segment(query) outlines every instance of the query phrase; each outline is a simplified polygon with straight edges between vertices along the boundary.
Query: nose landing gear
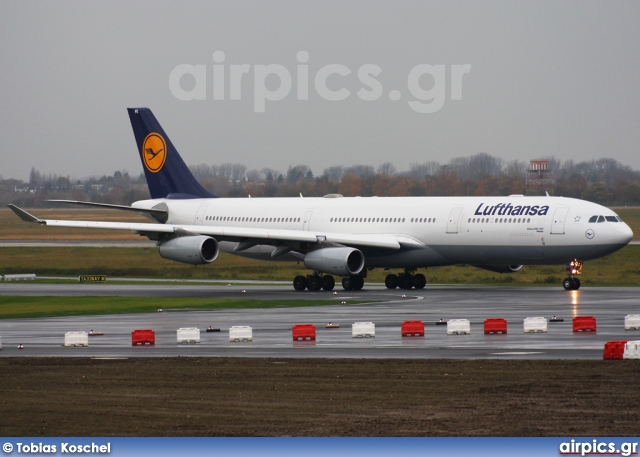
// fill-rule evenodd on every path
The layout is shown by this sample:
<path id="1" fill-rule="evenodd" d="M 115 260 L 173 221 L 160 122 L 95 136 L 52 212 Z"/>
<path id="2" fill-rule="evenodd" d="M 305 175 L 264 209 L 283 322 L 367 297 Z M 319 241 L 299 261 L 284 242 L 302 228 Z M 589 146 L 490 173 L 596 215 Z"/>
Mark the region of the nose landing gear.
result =
<path id="1" fill-rule="evenodd" d="M 580 260 L 574 259 L 574 260 L 566 264 L 566 269 L 569 273 L 567 278 L 563 282 L 563 286 L 565 290 L 578 290 L 581 285 L 580 279 L 574 276 L 580 275 L 583 264 Z"/>

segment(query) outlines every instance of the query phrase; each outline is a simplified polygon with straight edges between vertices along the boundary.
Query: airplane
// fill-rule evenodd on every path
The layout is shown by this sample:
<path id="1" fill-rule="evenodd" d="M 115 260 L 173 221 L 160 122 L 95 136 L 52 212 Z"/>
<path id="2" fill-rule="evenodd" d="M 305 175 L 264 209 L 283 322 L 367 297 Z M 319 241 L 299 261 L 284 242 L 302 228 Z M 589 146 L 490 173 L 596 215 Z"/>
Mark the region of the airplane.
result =
<path id="1" fill-rule="evenodd" d="M 49 226 L 127 230 L 156 241 L 162 258 L 194 265 L 208 264 L 215 261 L 220 251 L 250 258 L 272 261 L 291 261 L 300 263 L 313 272 L 293 278 L 293 288 L 298 291 L 334 290 L 336 277 L 341 278 L 344 290 L 361 290 L 368 271 L 373 269 L 400 270 L 385 277 L 385 286 L 390 289 L 423 289 L 426 284 L 426 277 L 416 270 L 432 267 L 465 264 L 500 273 L 518 272 L 524 265 L 566 265 L 569 272 L 562 286 L 567 290 L 578 290 L 581 284 L 578 277 L 584 261 L 608 255 L 626 246 L 633 237 L 632 229 L 611 210 L 598 204 L 573 198 L 513 195 L 502 197 L 344 197 L 338 194 L 307 198 L 218 198 L 197 182 L 149 108 L 129 108 L 128 112 L 151 197 L 128 206 L 65 200 L 52 201 L 135 211 L 154 221 L 149 223 L 135 223 L 41 219 L 12 204 L 8 206 L 24 221 Z"/>

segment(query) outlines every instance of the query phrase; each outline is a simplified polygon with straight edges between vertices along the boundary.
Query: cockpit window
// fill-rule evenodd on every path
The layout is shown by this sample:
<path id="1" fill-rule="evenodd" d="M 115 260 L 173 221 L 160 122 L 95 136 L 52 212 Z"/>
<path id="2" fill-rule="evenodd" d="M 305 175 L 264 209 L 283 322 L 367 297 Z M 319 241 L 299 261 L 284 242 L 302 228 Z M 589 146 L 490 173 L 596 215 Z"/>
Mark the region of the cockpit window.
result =
<path id="1" fill-rule="evenodd" d="M 618 216 L 607 216 L 598 215 L 590 217 L 590 218 L 588 222 L 590 223 L 594 223 L 613 222 L 622 222 L 622 219 Z"/>

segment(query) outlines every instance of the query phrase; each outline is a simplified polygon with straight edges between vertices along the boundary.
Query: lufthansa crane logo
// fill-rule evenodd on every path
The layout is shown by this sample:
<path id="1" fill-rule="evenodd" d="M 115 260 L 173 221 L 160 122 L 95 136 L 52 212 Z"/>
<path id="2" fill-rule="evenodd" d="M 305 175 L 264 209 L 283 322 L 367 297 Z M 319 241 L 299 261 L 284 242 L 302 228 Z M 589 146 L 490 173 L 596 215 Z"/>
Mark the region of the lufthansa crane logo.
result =
<path id="1" fill-rule="evenodd" d="M 155 173 L 159 172 L 163 167 L 166 160 L 166 142 L 162 135 L 153 131 L 147 135 L 143 143 L 141 152 L 144 165 L 150 172 Z"/>

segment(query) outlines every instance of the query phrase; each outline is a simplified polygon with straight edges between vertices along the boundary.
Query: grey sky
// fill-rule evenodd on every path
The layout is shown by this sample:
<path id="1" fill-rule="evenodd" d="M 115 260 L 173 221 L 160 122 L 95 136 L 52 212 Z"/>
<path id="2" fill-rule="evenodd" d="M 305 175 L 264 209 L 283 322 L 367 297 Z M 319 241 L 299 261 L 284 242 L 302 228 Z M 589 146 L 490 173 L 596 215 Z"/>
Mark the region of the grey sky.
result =
<path id="1" fill-rule="evenodd" d="M 44 2 L 0 1 L 0 111 L 0 175 L 5 178 L 28 179 L 30 169 L 76 177 L 98 176 L 122 169 L 136 175 L 142 170 L 125 108 L 143 105 L 151 108 L 188 164 L 239 162 L 251 168 L 269 167 L 284 171 L 289 165 L 306 164 L 318 175 L 328 166 L 393 162 L 399 171 L 408 169 L 411 162 L 439 161 L 484 152 L 508 160 L 524 160 L 550 155 L 576 161 L 610 157 L 640 170 L 640 92 L 637 87 L 640 70 L 640 2 L 548 1 L 523 2 L 431 1 L 272 1 L 268 2 L 208 1 L 74 1 Z M 407 103 L 415 99 L 407 88 L 409 71 L 420 64 L 443 65 L 446 71 L 446 98 L 441 109 L 428 115 L 416 112 Z M 254 113 L 253 67 L 268 64 L 282 64 L 294 77 L 291 93 L 281 101 L 266 102 L 265 113 Z M 180 64 L 206 65 L 207 100 L 180 101 L 169 90 L 169 74 Z M 241 100 L 229 100 L 228 84 L 225 100 L 213 100 L 213 54 L 223 50 L 227 75 L 231 64 L 250 64 L 252 69 L 243 79 Z M 343 101 L 327 101 L 314 89 L 314 78 L 320 67 L 341 63 L 353 72 L 347 76 L 332 75 L 326 80 L 330 90 L 348 89 L 352 94 Z M 368 88 L 357 77 L 359 67 L 373 63 L 383 70 L 376 78 L 384 90 L 376 101 L 363 101 L 356 92 Z M 296 100 L 297 52 L 308 52 L 309 100 Z M 462 100 L 451 100 L 450 74 L 453 65 L 471 65 L 470 72 L 462 77 Z M 426 90 L 435 84 L 432 77 L 421 77 L 419 86 Z M 182 89 L 191 90 L 195 81 L 190 76 L 182 78 Z M 269 77 L 266 86 L 275 91 L 279 79 Z M 400 90 L 401 100 L 390 101 L 389 91 Z"/>

